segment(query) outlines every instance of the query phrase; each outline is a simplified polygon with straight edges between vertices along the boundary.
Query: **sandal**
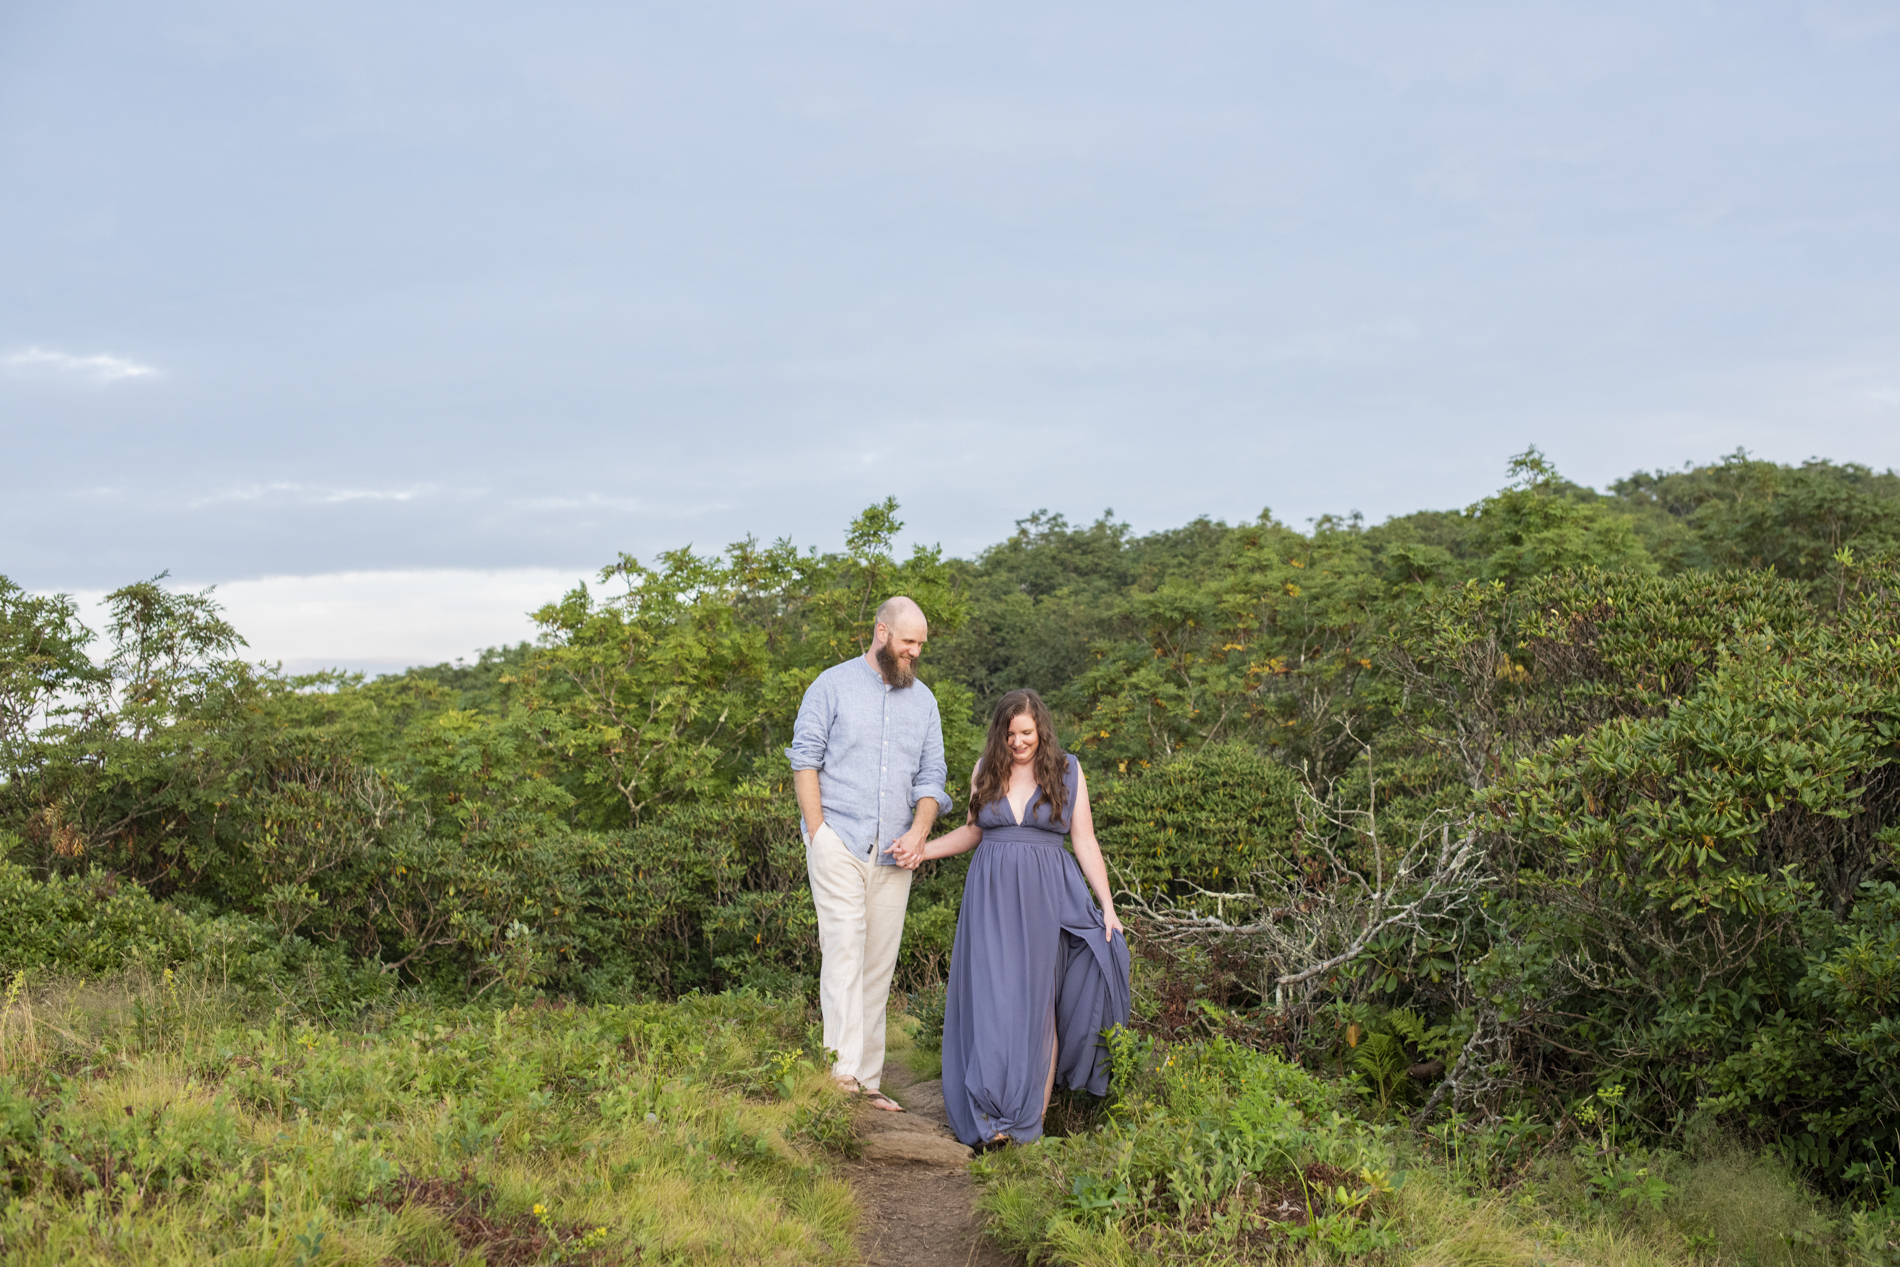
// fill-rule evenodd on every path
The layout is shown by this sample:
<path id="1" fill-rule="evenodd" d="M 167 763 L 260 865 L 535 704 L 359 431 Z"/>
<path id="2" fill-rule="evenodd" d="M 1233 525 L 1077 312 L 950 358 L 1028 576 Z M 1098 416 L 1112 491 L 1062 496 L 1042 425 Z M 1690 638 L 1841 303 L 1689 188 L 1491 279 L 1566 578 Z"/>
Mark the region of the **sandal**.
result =
<path id="1" fill-rule="evenodd" d="M 864 1089 L 864 1094 L 867 1102 L 870 1106 L 886 1112 L 901 1113 L 905 1112 L 902 1106 L 895 1101 L 875 1090 Z"/>

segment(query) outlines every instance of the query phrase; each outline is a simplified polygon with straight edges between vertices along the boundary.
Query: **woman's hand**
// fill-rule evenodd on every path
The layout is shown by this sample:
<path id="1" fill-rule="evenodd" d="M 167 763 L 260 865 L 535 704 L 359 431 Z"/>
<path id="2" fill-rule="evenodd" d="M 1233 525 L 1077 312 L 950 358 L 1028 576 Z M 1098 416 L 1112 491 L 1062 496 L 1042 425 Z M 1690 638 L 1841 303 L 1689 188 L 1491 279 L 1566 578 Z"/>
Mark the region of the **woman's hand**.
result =
<path id="1" fill-rule="evenodd" d="M 1126 934 L 1121 921 L 1112 908 L 1105 913 L 1104 917 L 1106 928 L 1106 939 L 1111 941 L 1116 932 L 1121 931 L 1126 941 Z"/>
<path id="2" fill-rule="evenodd" d="M 922 833 L 907 833 L 894 840 L 888 852 L 900 867 L 914 871 L 928 858 L 927 845 Z"/>

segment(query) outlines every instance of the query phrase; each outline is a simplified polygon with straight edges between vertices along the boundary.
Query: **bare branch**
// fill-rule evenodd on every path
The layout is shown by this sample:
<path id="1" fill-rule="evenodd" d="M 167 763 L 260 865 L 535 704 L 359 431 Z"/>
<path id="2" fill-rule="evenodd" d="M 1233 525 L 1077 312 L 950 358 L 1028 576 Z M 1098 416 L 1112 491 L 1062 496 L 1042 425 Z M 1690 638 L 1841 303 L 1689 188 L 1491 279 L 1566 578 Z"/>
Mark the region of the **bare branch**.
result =
<path id="1" fill-rule="evenodd" d="M 1278 1004 L 1285 989 L 1299 986 L 1358 960 L 1385 934 L 1397 928 L 1428 936 L 1428 925 L 1461 914 L 1484 889 L 1488 862 L 1473 818 L 1427 823 L 1397 858 L 1379 845 L 1372 816 L 1355 811 L 1358 822 L 1346 823 L 1313 800 L 1310 804 L 1325 825 L 1362 833 L 1374 850 L 1375 863 L 1371 877 L 1348 863 L 1323 831 L 1309 831 L 1307 842 L 1313 853 L 1327 860 L 1328 874 L 1267 906 L 1258 892 L 1212 892 L 1197 888 L 1169 903 L 1159 903 L 1132 892 L 1117 899 L 1125 909 L 1141 918 L 1150 935 L 1171 942 L 1239 942 L 1271 972 Z M 1283 882 L 1276 876 L 1261 888 L 1269 890 Z M 1242 918 L 1229 918 L 1228 909 L 1236 907 Z"/>

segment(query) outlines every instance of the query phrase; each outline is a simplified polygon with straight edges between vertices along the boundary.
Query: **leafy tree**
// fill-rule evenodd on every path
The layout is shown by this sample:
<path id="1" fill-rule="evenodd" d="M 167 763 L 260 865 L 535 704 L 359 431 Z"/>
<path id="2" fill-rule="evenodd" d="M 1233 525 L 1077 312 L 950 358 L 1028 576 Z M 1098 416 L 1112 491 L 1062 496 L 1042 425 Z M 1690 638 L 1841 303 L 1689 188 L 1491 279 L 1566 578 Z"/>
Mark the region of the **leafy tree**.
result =
<path id="1" fill-rule="evenodd" d="M 721 562 L 683 549 L 666 554 L 654 569 L 627 555 L 601 571 L 599 583 L 622 585 L 621 592 L 597 601 L 585 584 L 536 613 L 546 648 L 526 670 L 531 702 L 550 744 L 579 770 L 582 786 L 611 792 L 623 821 L 635 825 L 662 801 L 707 794 L 728 775 L 736 740 L 753 726 L 760 706 L 756 685 L 768 666 L 762 633 L 740 626 L 732 600 L 732 574 Z"/>
<path id="2" fill-rule="evenodd" d="M 1789 578 L 1822 584 L 1838 551 L 1849 549 L 1862 556 L 1886 554 L 1900 547 L 1900 474 L 1816 459 L 1794 468 L 1751 458 L 1742 449 L 1714 464 L 1676 472 L 1639 472 L 1611 486 L 1619 501 L 1664 526 L 1651 535 L 1669 535 L 1674 566 L 1769 568 Z"/>
<path id="3" fill-rule="evenodd" d="M 97 861 L 166 889 L 213 867 L 238 838 L 239 816 L 229 813 L 252 764 L 251 747 L 262 723 L 256 705 L 276 688 L 272 680 L 234 658 L 243 641 L 223 618 L 209 592 L 179 595 L 162 587 L 163 576 L 116 590 L 107 596 L 109 650 L 102 668 L 85 679 L 88 689 L 60 708 L 26 746 L 25 759 L 33 777 L 19 780 L 15 810 L 39 868 L 71 868 Z"/>
<path id="4" fill-rule="evenodd" d="M 1131 599 L 1125 623 L 1135 637 L 1097 647 L 1098 662 L 1077 683 L 1089 703 L 1079 743 L 1124 763 L 1151 762 L 1207 744 L 1246 741 L 1328 778 L 1349 746 L 1350 717 L 1362 704 L 1362 676 L 1369 670 L 1384 585 L 1372 569 L 1356 523 L 1325 520 L 1306 538 L 1265 517 L 1226 533 L 1215 554 L 1219 567 L 1202 579 L 1171 579 Z"/>
<path id="5" fill-rule="evenodd" d="M 1654 566 L 1627 516 L 1604 505 L 1567 495 L 1568 487 L 1548 460 L 1534 447 L 1514 457 L 1509 465 L 1513 483 L 1465 512 L 1472 525 L 1470 547 L 1480 559 L 1481 578 L 1514 583 L 1565 570 L 1594 566 L 1609 571 L 1653 572 Z"/>
<path id="6" fill-rule="evenodd" d="M 1832 1021 L 1819 1007 L 1839 970 L 1815 980 L 1813 957 L 1838 954 L 1863 895 L 1892 880 L 1900 847 L 1900 784 L 1891 771 L 1900 739 L 1900 613 L 1891 569 L 1867 569 L 1838 619 L 1812 608 L 1794 585 L 1761 575 L 1692 573 L 1668 580 L 1576 574 L 1539 583 L 1514 626 L 1530 663 L 1525 701 L 1546 734 L 1500 771 L 1484 795 L 1502 854 L 1501 935 L 1472 978 L 1481 996 L 1496 998 L 1526 1060 L 1538 1047 L 1565 1052 L 1573 1087 L 1616 1080 L 1632 1087 L 1626 1109 L 1660 1128 L 1774 1098 L 1787 1127 L 1798 1121 L 1815 1141 L 1804 1159 L 1828 1176 L 1878 1161 L 1900 1115 L 1847 1113 L 1894 1078 L 1892 1065 L 1820 1053 Z M 1813 1053 L 1804 1090 L 1744 1075 L 1771 1016 L 1784 1039 L 1798 1035 Z M 1878 944 L 1859 939 L 1857 980 L 1886 971 L 1870 959 Z"/>
<path id="7" fill-rule="evenodd" d="M 1141 550 L 1131 544 L 1130 529 L 1107 514 L 1087 527 L 1072 527 L 1062 515 L 1039 511 L 1017 521 L 1013 536 L 987 549 L 967 571 L 971 613 L 968 624 L 930 650 L 934 664 L 975 691 L 977 709 L 984 715 L 1001 695 L 1024 686 L 1038 690 L 1056 709 L 1062 709 L 1073 684 L 1093 663 L 1092 644 L 1112 637 L 1115 617 L 1141 570 Z"/>
<path id="8" fill-rule="evenodd" d="M 74 699 L 102 688 L 110 679 L 105 671 L 93 665 L 85 652 L 94 635 L 79 621 L 76 606 L 68 595 L 30 596 L 11 580 L 0 575 L 0 778 L 12 785 L 27 772 L 19 766 L 38 728 L 60 715 L 61 706 L 71 707 Z"/>

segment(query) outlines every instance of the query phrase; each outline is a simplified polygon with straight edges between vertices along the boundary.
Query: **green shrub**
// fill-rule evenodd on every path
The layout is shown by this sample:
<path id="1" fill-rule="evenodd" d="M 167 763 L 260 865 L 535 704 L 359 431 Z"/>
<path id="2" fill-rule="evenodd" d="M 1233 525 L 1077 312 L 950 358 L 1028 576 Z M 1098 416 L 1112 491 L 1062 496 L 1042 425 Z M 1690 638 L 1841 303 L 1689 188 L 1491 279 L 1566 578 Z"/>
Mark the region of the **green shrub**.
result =
<path id="1" fill-rule="evenodd" d="M 1516 866 L 1491 901 L 1493 939 L 1470 981 L 1530 1047 L 1544 1038 L 1563 1058 L 1538 1057 L 1547 1086 L 1571 1104 L 1611 1084 L 1628 1088 L 1620 1113 L 1659 1137 L 1700 1119 L 1778 1146 L 1819 1179 L 1872 1194 L 1887 1186 L 1900 1115 L 1890 1090 L 1900 1079 L 1900 942 L 1892 932 L 1900 901 L 1893 879 L 1900 836 L 1900 785 L 1893 762 L 1900 733 L 1900 652 L 1891 568 L 1844 577 L 1839 611 L 1816 611 L 1793 585 L 1753 575 L 1693 574 L 1663 580 L 1578 573 L 1534 585 L 1514 640 L 1531 663 L 1524 698 L 1502 712 L 1547 730 L 1538 747 L 1507 764 L 1485 795 L 1490 826 Z"/>
<path id="2" fill-rule="evenodd" d="M 1189 888 L 1251 888 L 1264 876 L 1285 875 L 1291 843 L 1298 828 L 1298 781 L 1288 769 L 1242 744 L 1221 744 L 1183 753 L 1149 769 L 1136 764 L 1114 777 L 1090 781 L 1093 818 L 1117 886 L 1149 895 L 1186 892 Z"/>
<path id="3" fill-rule="evenodd" d="M 41 882 L 14 863 L 0 863 L 0 971 L 101 976 L 139 967 L 155 973 L 165 969 L 191 967 L 207 980 L 325 1011 L 352 1011 L 390 992 L 394 978 L 333 948 L 322 948 L 301 937 L 280 938 L 272 927 L 239 915 L 198 916 L 155 898 L 139 884 L 97 871 L 81 876 L 54 875 Z"/>

